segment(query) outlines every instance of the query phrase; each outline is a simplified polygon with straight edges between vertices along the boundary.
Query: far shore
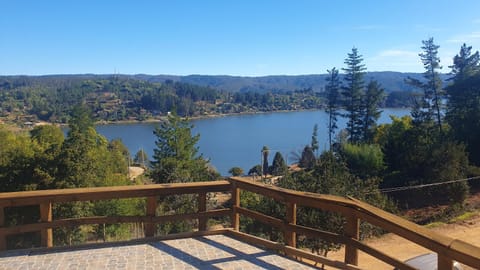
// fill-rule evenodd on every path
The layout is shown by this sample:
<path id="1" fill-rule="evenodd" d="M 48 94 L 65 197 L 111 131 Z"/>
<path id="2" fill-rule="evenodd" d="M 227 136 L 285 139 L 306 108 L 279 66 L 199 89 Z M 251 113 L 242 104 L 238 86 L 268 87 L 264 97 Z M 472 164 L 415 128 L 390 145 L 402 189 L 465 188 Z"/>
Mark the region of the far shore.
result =
<path id="1" fill-rule="evenodd" d="M 325 109 L 320 109 L 309 109 L 287 110 L 263 111 L 254 111 L 234 113 L 216 114 L 207 114 L 195 116 L 187 117 L 183 117 L 184 119 L 195 120 L 217 118 L 234 116 L 251 115 L 261 114 L 280 113 L 288 113 L 310 111 L 319 111 Z M 95 125 L 107 125 L 124 124 L 155 123 L 160 123 L 165 121 L 169 118 L 166 115 L 153 118 L 149 118 L 144 120 L 137 120 L 133 119 L 113 121 L 101 120 L 95 122 Z M 68 123 L 55 123 L 44 121 L 39 121 L 31 123 L 34 126 L 45 125 L 49 125 L 68 126 Z M 9 123 L 17 126 L 26 125 L 23 123 Z M 407 108 L 381 108 L 384 109 L 409 109 Z M 0 117 L 0 124 L 4 123 Z"/>

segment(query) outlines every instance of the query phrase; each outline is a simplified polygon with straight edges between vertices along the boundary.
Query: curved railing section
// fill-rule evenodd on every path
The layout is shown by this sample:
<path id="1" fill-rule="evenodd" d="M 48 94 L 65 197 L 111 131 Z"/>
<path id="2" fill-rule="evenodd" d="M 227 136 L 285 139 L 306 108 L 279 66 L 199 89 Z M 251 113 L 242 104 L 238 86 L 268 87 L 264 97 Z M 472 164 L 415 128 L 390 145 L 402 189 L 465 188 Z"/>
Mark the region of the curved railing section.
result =
<path id="1" fill-rule="evenodd" d="M 362 251 L 399 269 L 415 269 L 382 251 L 374 249 L 359 240 L 359 232 L 360 222 L 364 221 L 409 240 L 438 254 L 438 269 L 452 269 L 453 260 L 474 267 L 480 266 L 480 247 L 439 234 L 363 202 L 349 198 L 295 191 L 245 180 L 241 178 L 231 178 L 227 181 L 221 181 L 133 186 L 86 188 L 0 193 L 0 250 L 6 250 L 6 237 L 9 235 L 40 231 L 42 247 L 53 247 L 52 228 L 91 224 L 107 224 L 144 222 L 145 226 L 145 237 L 153 237 L 155 233 L 155 224 L 174 221 L 198 219 L 198 229 L 197 234 L 206 233 L 208 217 L 230 216 L 232 229 L 216 231 L 220 233 L 227 233 L 247 242 L 264 246 L 296 258 L 301 258 L 343 269 L 358 269 L 358 250 Z M 64 219 L 52 219 L 52 204 L 79 201 L 89 201 L 146 197 L 146 215 L 134 216 L 88 217 Z M 297 224 L 297 207 L 309 207 L 338 213 L 345 217 L 344 233 L 337 234 L 303 226 Z M 317 238 L 345 245 L 345 257 L 343 261 L 336 261 L 298 249 L 296 241 L 298 235 Z M 163 195 L 197 194 L 198 208 L 194 213 L 156 216 L 157 199 Z M 272 198 L 285 206 L 285 217 L 279 219 L 248 209 L 240 204 L 240 195 L 242 191 L 248 191 Z M 274 242 L 253 236 L 240 231 L 240 215 L 249 217 L 276 228 L 284 234 L 285 243 Z M 4 211 L 5 207 L 19 207 L 28 205 L 39 205 L 41 219 L 39 223 L 6 227 Z M 212 210 L 207 209 L 207 195 L 211 192 L 232 192 L 232 208 Z"/>

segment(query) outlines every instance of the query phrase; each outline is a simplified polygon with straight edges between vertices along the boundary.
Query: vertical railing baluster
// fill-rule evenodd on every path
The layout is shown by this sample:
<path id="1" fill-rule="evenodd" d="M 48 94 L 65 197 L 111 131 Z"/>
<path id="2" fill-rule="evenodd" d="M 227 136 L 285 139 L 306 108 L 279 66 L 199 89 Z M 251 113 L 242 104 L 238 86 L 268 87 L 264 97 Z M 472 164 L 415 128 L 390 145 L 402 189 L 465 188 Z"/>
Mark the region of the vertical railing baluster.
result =
<path id="1" fill-rule="evenodd" d="M 438 268 L 436 269 L 441 270 L 452 270 L 453 268 L 453 260 L 447 257 L 443 256 L 439 254 L 436 255 L 438 256 L 437 258 Z"/>
<path id="2" fill-rule="evenodd" d="M 287 224 L 291 224 L 296 225 L 296 210 L 297 206 L 296 203 L 291 202 L 287 200 L 286 207 L 286 220 Z M 284 232 L 284 236 L 286 241 L 286 245 L 296 248 L 296 232 L 291 230 L 287 227 Z"/>
<path id="3" fill-rule="evenodd" d="M 207 194 L 206 192 L 202 192 L 198 194 L 198 212 L 206 212 L 207 208 Z M 201 231 L 206 231 L 207 229 L 207 221 L 208 219 L 204 217 L 201 217 L 197 220 L 199 221 L 199 225 L 198 230 Z"/>
<path id="4" fill-rule="evenodd" d="M 40 214 L 41 222 L 52 222 L 52 204 L 53 203 L 49 202 L 48 203 L 44 203 L 40 204 Z M 52 247 L 53 245 L 53 235 L 52 228 L 41 229 L 41 246 L 44 247 Z"/>
<path id="5" fill-rule="evenodd" d="M 238 212 L 237 211 L 237 207 L 240 207 L 240 190 L 234 182 L 232 184 L 232 215 L 231 220 L 232 226 L 234 230 L 239 231 L 240 224 L 240 217 Z"/>
<path id="6" fill-rule="evenodd" d="M 351 214 L 346 216 L 346 222 L 344 230 L 346 236 L 352 239 L 357 240 L 359 239 L 359 231 L 360 221 L 355 215 Z M 345 263 L 353 265 L 358 265 L 358 251 L 354 246 L 350 245 L 347 242 L 345 249 Z"/>
<path id="7" fill-rule="evenodd" d="M 146 214 L 146 216 L 152 218 L 156 216 L 157 201 L 156 197 L 147 197 Z M 145 227 L 145 237 L 153 237 L 155 233 L 156 225 L 156 224 L 150 221 L 151 222 L 146 222 Z"/>

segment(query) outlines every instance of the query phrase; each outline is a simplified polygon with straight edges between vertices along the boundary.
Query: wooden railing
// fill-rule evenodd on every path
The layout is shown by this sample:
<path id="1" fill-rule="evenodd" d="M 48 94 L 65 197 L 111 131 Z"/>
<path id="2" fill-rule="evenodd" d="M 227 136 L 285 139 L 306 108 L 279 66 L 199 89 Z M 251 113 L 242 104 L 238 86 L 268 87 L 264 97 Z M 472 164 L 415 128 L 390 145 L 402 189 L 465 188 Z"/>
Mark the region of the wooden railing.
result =
<path id="1" fill-rule="evenodd" d="M 208 217 L 229 216 L 231 209 L 207 210 L 207 192 L 222 192 L 229 191 L 231 186 L 228 181 L 205 182 L 174 184 L 160 184 L 136 186 L 123 186 L 67 189 L 35 191 L 0 193 L 0 250 L 6 250 L 6 236 L 30 232 L 41 231 L 41 247 L 53 247 L 52 228 L 82 225 L 98 224 L 137 223 L 141 222 L 145 224 L 145 237 L 154 237 L 155 229 L 155 224 L 174 221 L 198 219 L 200 232 L 206 230 Z M 124 216 L 90 217 L 74 218 L 53 220 L 52 215 L 52 204 L 79 201 L 92 201 L 127 198 L 139 198 L 146 197 L 146 212 L 144 216 Z M 196 213 L 156 216 L 157 201 L 158 197 L 180 194 L 198 194 L 198 209 Z M 29 205 L 40 205 L 40 223 L 29 224 L 6 227 L 4 209 L 10 207 L 26 206 Z"/>
<path id="2" fill-rule="evenodd" d="M 6 236 L 14 234 L 37 231 L 41 231 L 41 246 L 52 247 L 52 228 L 89 224 L 132 223 L 145 222 L 145 237 L 155 236 L 155 224 L 171 221 L 198 219 L 198 232 L 207 230 L 207 218 L 230 215 L 232 228 L 220 232 L 230 234 L 242 240 L 280 251 L 287 255 L 301 258 L 343 269 L 358 269 L 358 254 L 359 250 L 400 269 L 415 269 L 382 251 L 374 249 L 359 240 L 359 228 L 361 220 L 370 223 L 418 244 L 438 254 L 438 270 L 452 269 L 453 260 L 474 267 L 480 267 L 480 248 L 459 240 L 438 234 L 401 218 L 355 199 L 301 192 L 290 190 L 244 180 L 240 178 L 232 178 L 227 181 L 223 181 L 154 185 L 90 188 L 0 193 L 0 249 L 6 249 Z M 77 201 L 88 201 L 143 197 L 147 198 L 145 216 L 88 217 L 56 220 L 52 218 L 52 204 Z M 337 234 L 303 226 L 297 224 L 297 207 L 309 207 L 339 213 L 345 217 L 344 233 Z M 194 213 L 156 216 L 157 200 L 159 196 L 174 195 L 180 194 L 198 194 L 198 211 Z M 343 261 L 336 261 L 298 249 L 296 240 L 299 235 L 321 239 L 345 245 L 345 257 Z M 281 219 L 272 217 L 241 206 L 240 197 L 241 191 L 249 191 L 271 198 L 285 205 L 285 217 Z M 240 215 L 252 218 L 276 228 L 284 234 L 285 243 L 274 242 L 253 236 L 240 231 Z M 5 207 L 27 206 L 25 205 L 39 205 L 41 222 L 37 223 L 7 227 L 4 214 Z M 207 210 L 207 192 L 232 192 L 232 209 Z"/>

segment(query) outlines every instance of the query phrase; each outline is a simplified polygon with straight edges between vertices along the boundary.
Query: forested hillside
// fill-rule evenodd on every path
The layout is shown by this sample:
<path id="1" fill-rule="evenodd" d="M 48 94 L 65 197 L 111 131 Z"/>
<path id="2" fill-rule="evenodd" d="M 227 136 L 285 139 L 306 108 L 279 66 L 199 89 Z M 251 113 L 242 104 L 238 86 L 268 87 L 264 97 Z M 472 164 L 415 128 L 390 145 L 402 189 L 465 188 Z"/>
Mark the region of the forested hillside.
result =
<path id="1" fill-rule="evenodd" d="M 329 74 L 315 74 L 313 75 L 281 75 L 257 77 L 225 76 L 227 75 L 199 75 L 179 76 L 157 75 L 134 75 L 134 77 L 143 80 L 154 82 L 161 82 L 168 79 L 205 86 L 207 86 L 231 92 L 246 92 L 251 91 L 264 93 L 267 92 L 290 91 L 307 88 L 311 88 L 315 91 L 323 91 L 326 84 L 326 79 Z M 421 78 L 422 74 L 418 73 L 405 73 L 384 71 L 386 72 L 367 72 L 365 77 L 367 81 L 372 80 L 376 80 L 385 88 L 387 92 L 404 91 L 413 91 L 416 89 L 404 81 L 409 77 L 417 79 Z M 446 75 L 440 75 L 445 80 L 448 76 Z M 344 74 L 340 74 L 340 79 L 343 79 Z"/>
<path id="2" fill-rule="evenodd" d="M 155 119 L 164 116 L 173 111 L 182 116 L 203 116 L 207 115 L 286 110 L 319 109 L 325 106 L 325 75 L 279 76 L 255 77 L 213 76 L 193 75 L 188 76 L 148 75 L 99 75 L 86 74 L 80 75 L 14 76 L 0 76 L 0 118 L 7 122 L 21 123 L 25 122 L 44 121 L 59 123 L 66 123 L 69 112 L 75 105 L 84 104 L 93 112 L 96 120 L 105 121 L 119 121 Z M 419 78 L 419 74 L 412 73 L 374 72 L 366 74 L 366 79 L 379 82 L 387 94 L 382 106 L 391 107 L 407 107 L 411 105 L 413 87 L 405 83 L 405 78 Z M 344 78 L 340 73 L 339 78 Z"/>

